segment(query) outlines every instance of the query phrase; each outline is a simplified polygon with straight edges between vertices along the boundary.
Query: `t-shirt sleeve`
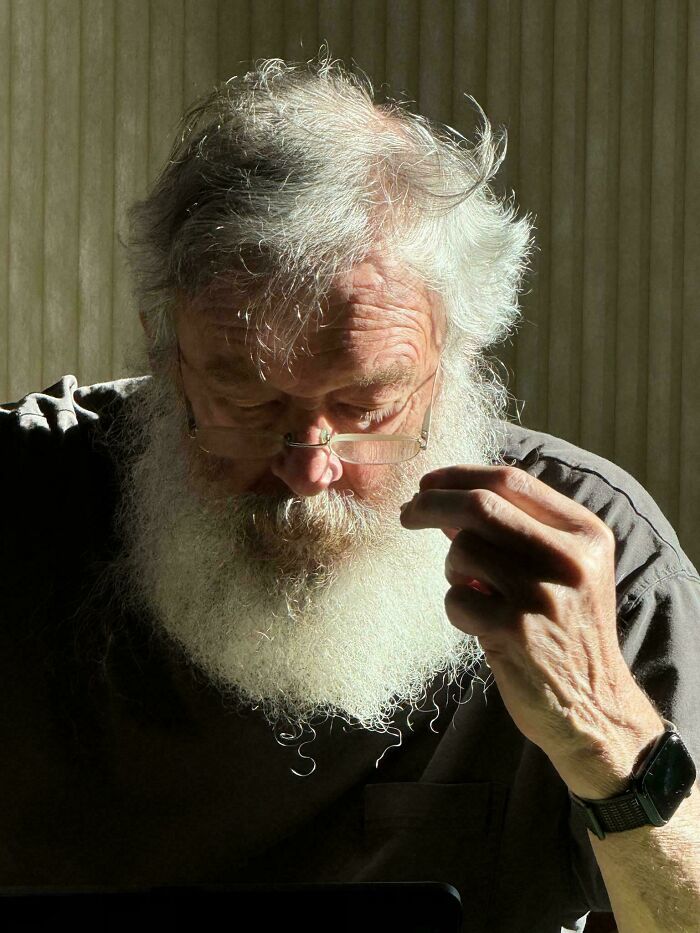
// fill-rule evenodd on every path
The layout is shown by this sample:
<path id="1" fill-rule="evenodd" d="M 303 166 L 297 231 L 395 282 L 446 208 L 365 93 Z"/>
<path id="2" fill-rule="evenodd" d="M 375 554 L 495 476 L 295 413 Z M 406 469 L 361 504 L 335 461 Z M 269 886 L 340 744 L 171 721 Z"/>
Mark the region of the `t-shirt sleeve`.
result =
<path id="1" fill-rule="evenodd" d="M 97 413 L 80 405 L 75 397 L 78 386 L 76 377 L 69 375 L 41 392 L 31 393 L 19 401 L 0 404 L 0 482 L 3 494 L 0 516 L 0 611 L 2 628 L 7 633 L 13 613 L 25 628 L 31 617 L 43 618 L 56 597 L 55 588 L 80 576 L 85 562 L 92 554 L 104 526 L 110 503 L 110 464 L 94 447 L 94 430 L 99 421 Z"/>
<path id="2" fill-rule="evenodd" d="M 664 572 L 655 571 L 651 581 L 647 578 L 636 583 L 633 591 L 626 594 L 624 615 L 617 617 L 623 655 L 638 684 L 646 693 L 662 716 L 675 724 L 700 773 L 700 577 L 689 564 L 683 569 L 673 567 Z M 576 808 L 571 806 L 569 824 L 573 839 L 573 872 L 591 910 L 610 911 L 611 906 L 586 828 Z"/>

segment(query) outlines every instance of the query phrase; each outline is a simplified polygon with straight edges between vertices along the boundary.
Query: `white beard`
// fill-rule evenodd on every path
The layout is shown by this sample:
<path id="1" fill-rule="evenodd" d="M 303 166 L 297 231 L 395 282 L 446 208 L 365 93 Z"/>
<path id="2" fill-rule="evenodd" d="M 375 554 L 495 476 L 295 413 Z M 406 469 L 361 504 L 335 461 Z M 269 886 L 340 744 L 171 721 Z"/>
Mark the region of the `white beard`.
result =
<path id="1" fill-rule="evenodd" d="M 386 733 L 398 706 L 419 707 L 432 680 L 443 671 L 447 686 L 478 665 L 484 654 L 476 638 L 460 632 L 446 617 L 444 561 L 451 542 L 439 529 L 408 530 L 399 524 L 399 505 L 416 493 L 420 476 L 437 467 L 462 463 L 487 464 L 499 457 L 505 388 L 473 371 L 434 402 L 429 449 L 409 462 L 386 469 L 370 502 L 331 488 L 315 497 L 256 495 L 206 495 L 206 469 L 187 451 L 182 403 L 168 379 L 154 375 L 129 399 L 120 443 L 127 468 L 116 522 L 126 545 L 120 564 L 126 603 L 149 614 L 185 656 L 233 705 L 258 708 L 275 729 L 280 722 L 296 731 L 330 716 L 339 716 L 357 728 Z"/>

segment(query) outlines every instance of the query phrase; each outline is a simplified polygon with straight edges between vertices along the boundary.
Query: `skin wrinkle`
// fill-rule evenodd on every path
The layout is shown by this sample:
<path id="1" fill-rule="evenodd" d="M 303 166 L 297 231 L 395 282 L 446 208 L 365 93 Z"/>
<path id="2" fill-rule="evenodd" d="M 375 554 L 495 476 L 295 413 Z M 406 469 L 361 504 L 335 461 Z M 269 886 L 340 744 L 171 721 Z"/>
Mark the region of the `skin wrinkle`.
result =
<path id="1" fill-rule="evenodd" d="M 398 423 L 412 419 L 415 412 L 421 406 L 426 404 L 432 387 L 430 374 L 424 384 L 419 386 L 414 395 L 406 398 L 405 393 L 379 396 L 375 394 L 371 397 L 355 398 L 338 391 L 342 398 L 337 400 L 359 407 L 386 407 L 399 400 L 403 405 L 402 411 L 391 418 L 392 431 Z M 227 406 L 243 399 L 243 392 L 234 401 L 235 388 L 232 384 L 221 397 L 215 392 L 209 391 L 207 412 L 217 412 L 211 416 L 206 415 L 204 420 L 198 419 L 198 423 L 205 424 L 229 423 L 227 417 Z M 316 407 L 326 407 L 325 396 L 315 394 L 311 397 L 304 395 L 300 401 L 299 390 L 295 385 L 295 406 L 303 411 L 309 411 Z M 274 388 L 270 386 L 270 391 L 258 391 L 257 395 L 246 396 L 246 401 L 259 404 L 279 399 L 279 393 L 274 393 Z M 290 416 L 287 408 L 278 414 L 281 421 Z M 341 377 L 336 381 L 340 383 L 349 382 L 351 377 Z M 219 409 L 224 420 L 218 420 Z M 337 366 L 328 371 L 333 372 Z M 206 370 L 203 379 L 206 380 Z M 235 418 L 230 423 L 235 424 Z"/>
<path id="2" fill-rule="evenodd" d="M 145 350 L 154 367 L 153 378 L 140 388 L 124 426 L 125 477 L 119 525 L 128 544 L 123 569 L 125 602 L 142 607 L 226 698 L 260 706 L 267 715 L 288 714 L 299 723 L 319 711 L 335 710 L 368 728 L 384 729 L 396 701 L 416 702 L 436 669 L 452 675 L 477 651 L 445 618 L 444 556 L 449 544 L 438 529 L 408 535 L 398 522 L 398 506 L 415 492 L 423 472 L 459 462 L 490 464 L 499 454 L 509 393 L 480 350 L 508 337 L 519 318 L 518 291 L 533 245 L 531 220 L 494 196 L 488 185 L 505 157 L 486 117 L 478 141 L 467 147 L 397 105 L 377 107 L 372 90 L 328 61 L 311 68 L 268 60 L 218 86 L 184 113 L 164 168 L 145 198 L 131 207 L 128 252 L 137 307 L 150 338 Z M 236 325 L 217 343 L 224 352 L 238 342 L 260 377 L 260 391 L 289 391 L 297 400 L 330 391 L 341 351 L 349 353 L 343 375 L 365 373 L 383 361 L 387 333 L 423 376 L 433 371 L 441 353 L 429 449 L 405 464 L 373 467 L 342 463 L 322 450 L 289 450 L 265 464 L 235 466 L 201 452 L 190 443 L 174 353 L 176 332 L 184 341 L 183 353 L 197 368 L 205 321 Z M 184 372 L 195 418 L 227 424 L 223 395 Z M 305 412 L 290 402 L 279 427 L 315 434 L 332 411 Z M 426 386 L 407 405 L 406 424 L 418 429 L 429 400 Z M 136 362 L 134 373 L 150 372 L 148 363 Z M 195 329 L 189 349 L 183 330 Z M 313 586 L 307 572 L 321 567 Z M 365 208 L 369 194 L 377 209 Z"/>
<path id="3" fill-rule="evenodd" d="M 331 320 L 321 324 L 319 331 L 336 330 L 339 335 L 340 347 L 352 351 L 355 338 L 355 328 L 360 344 L 364 330 L 376 330 L 393 323 L 399 329 L 406 331 L 408 359 L 415 363 L 421 358 L 422 348 L 432 339 L 443 346 L 445 319 L 444 312 L 427 298 L 428 292 L 422 284 L 414 285 L 392 260 L 371 256 L 350 273 L 339 276 L 323 304 L 323 315 L 336 308 L 339 313 Z M 247 347 L 252 360 L 259 351 L 270 351 L 259 334 L 251 344 L 248 338 L 248 325 L 237 318 L 231 319 L 230 307 L 236 303 L 227 292 L 225 284 L 216 283 L 211 292 L 189 303 L 181 297 L 176 310 L 176 320 L 180 319 L 184 308 L 211 318 L 211 327 L 225 327 L 229 333 L 240 331 L 246 335 L 243 342 Z M 423 331 L 422 338 L 416 345 L 416 330 Z M 431 304 L 432 313 L 426 316 L 425 311 L 426 304 Z M 342 312 L 343 326 L 338 327 L 338 318 Z M 350 316 L 352 324 L 347 323 Z M 404 301 L 396 300 L 400 296 Z"/>
<path id="4" fill-rule="evenodd" d="M 293 374 L 285 372 L 281 367 L 275 367 L 266 381 L 267 394 L 260 396 L 260 402 L 273 395 L 274 391 L 289 392 L 293 389 L 296 396 L 317 398 L 330 388 L 326 380 L 333 379 L 341 384 L 349 378 L 348 374 L 358 375 L 388 363 L 409 361 L 420 368 L 420 384 L 437 365 L 438 347 L 431 342 L 436 329 L 433 319 L 436 315 L 434 303 L 427 294 L 416 291 L 416 304 L 409 320 L 398 327 L 377 313 L 372 321 L 372 311 L 380 307 L 376 296 L 359 318 L 366 325 L 358 327 L 357 304 L 348 305 L 346 315 L 337 317 L 333 324 L 309 335 L 310 357 L 299 362 Z M 196 327 L 194 316 L 180 308 L 176 322 L 184 359 L 192 361 L 199 372 L 206 371 L 209 355 L 221 355 L 220 343 L 209 329 L 202 334 Z M 214 403 L 210 394 L 206 395 L 196 381 L 187 380 L 186 385 L 197 423 L 211 426 L 233 424 L 225 416 L 225 402 Z M 353 279 L 342 275 L 335 284 L 333 295 L 335 301 L 355 291 Z M 408 403 L 402 420 L 405 424 L 413 418 L 418 401 L 424 402 L 429 386 L 424 386 L 421 396 Z M 246 346 L 246 337 L 240 338 L 243 328 L 234 326 L 231 330 L 238 353 Z M 299 405 L 290 412 L 288 408 L 285 413 L 292 428 L 304 421 L 298 415 Z M 356 273 L 361 278 L 366 275 L 366 263 Z M 371 472 L 381 472 L 381 467 L 373 467 Z M 242 491 L 230 485 L 231 491 Z"/>
<path id="5" fill-rule="evenodd" d="M 217 356 L 207 361 L 203 373 L 232 388 L 255 386 L 259 388 L 259 380 L 256 374 L 246 371 L 247 361 L 240 356 L 224 357 Z M 418 375 L 415 368 L 404 367 L 399 363 L 394 363 L 354 376 L 345 387 L 369 388 L 374 386 L 387 387 L 410 386 L 418 383 Z"/>
<path id="6" fill-rule="evenodd" d="M 379 110 L 370 86 L 327 59 L 310 65 L 263 59 L 252 71 L 217 86 L 183 116 L 171 154 L 148 196 L 133 208 L 130 251 L 137 305 L 156 333 L 151 349 L 157 370 L 169 358 L 174 344 L 172 296 L 177 287 L 191 294 L 231 265 L 270 287 L 245 297 L 271 300 L 271 318 L 260 325 L 261 339 L 249 348 L 260 371 L 268 338 L 273 363 L 309 354 L 297 341 L 303 320 L 292 303 L 297 285 L 319 295 L 342 264 L 353 266 L 380 240 L 398 251 L 446 296 L 450 325 L 450 353 L 444 356 L 450 377 L 438 405 L 430 450 L 403 470 L 377 470 L 373 478 L 348 468 L 318 492 L 317 455 L 297 453 L 263 471 L 266 490 L 247 471 L 234 471 L 245 491 L 222 500 L 202 458 L 191 457 L 183 433 L 182 396 L 160 373 L 140 391 L 124 439 L 131 470 L 121 517 L 131 542 L 127 594 L 151 607 L 156 621 L 226 697 L 254 705 L 261 696 L 266 717 L 289 711 L 298 724 L 316 711 L 338 710 L 368 728 L 386 726 L 391 688 L 409 703 L 418 698 L 437 658 L 452 675 L 456 657 L 438 600 L 445 587 L 438 568 L 440 533 L 396 534 L 394 506 L 414 486 L 418 472 L 445 463 L 476 462 L 498 451 L 496 432 L 484 415 L 497 413 L 498 401 L 478 372 L 482 350 L 510 336 L 520 316 L 517 297 L 531 244 L 529 219 L 515 221 L 515 210 L 488 185 L 505 158 L 505 128 L 500 153 L 483 110 L 484 127 L 476 143 L 448 141 L 431 123 L 395 105 Z M 654 859 L 643 859 L 623 834 L 593 845 L 624 930 L 657 929 L 651 908 L 644 918 L 632 902 L 650 899 L 652 886 L 665 918 L 685 904 L 683 929 L 692 929 L 698 903 L 661 887 L 676 876 L 692 883 L 679 860 L 663 859 L 661 849 L 679 839 L 670 829 Z M 304 571 L 314 556 L 324 563 L 317 586 Z M 386 276 L 378 269 L 369 272 L 378 291 Z M 185 210 L 192 222 L 172 223 Z M 364 209 L 369 195 L 377 211 Z M 390 661 L 380 672 L 376 659 Z M 695 829 L 687 823 L 685 842 Z"/>
<path id="7" fill-rule="evenodd" d="M 122 569 L 124 602 L 148 607 L 155 621 L 196 669 L 219 689 L 226 704 L 257 705 L 269 722 L 299 727 L 332 713 L 368 730 L 386 731 L 399 705 L 418 706 L 431 679 L 444 671 L 448 686 L 482 657 L 478 640 L 456 629 L 446 617 L 444 562 L 450 540 L 437 528 L 411 534 L 399 525 L 399 504 L 413 496 L 425 471 L 462 462 L 489 464 L 500 452 L 499 410 L 490 389 L 466 363 L 458 380 L 437 384 L 429 449 L 406 463 L 372 466 L 343 463 L 323 449 L 289 450 L 264 463 L 230 462 L 208 456 L 187 440 L 182 395 L 170 367 L 143 388 L 124 427 L 127 470 L 118 524 L 128 543 Z M 419 367 L 421 382 L 435 371 L 444 334 L 439 309 L 426 293 L 399 326 L 379 309 L 398 301 L 365 292 L 368 305 L 360 314 L 355 302 L 328 327 L 308 333 L 310 355 L 299 357 L 292 376 L 281 363 L 270 366 L 268 388 L 295 393 L 279 422 L 279 430 L 315 431 L 334 413 L 319 406 L 302 411 L 303 400 L 325 398 L 325 393 L 378 366 L 408 359 Z M 199 316 L 182 312 L 177 324 L 183 357 L 202 367 L 212 354 L 231 353 L 231 361 L 245 349 L 244 328 L 231 328 L 228 343 Z M 182 366 L 186 389 L 198 423 L 226 424 L 228 417 L 193 371 Z M 418 431 L 431 396 L 430 380 L 412 398 L 390 429 Z M 351 277 L 335 282 L 335 296 L 357 294 Z"/>

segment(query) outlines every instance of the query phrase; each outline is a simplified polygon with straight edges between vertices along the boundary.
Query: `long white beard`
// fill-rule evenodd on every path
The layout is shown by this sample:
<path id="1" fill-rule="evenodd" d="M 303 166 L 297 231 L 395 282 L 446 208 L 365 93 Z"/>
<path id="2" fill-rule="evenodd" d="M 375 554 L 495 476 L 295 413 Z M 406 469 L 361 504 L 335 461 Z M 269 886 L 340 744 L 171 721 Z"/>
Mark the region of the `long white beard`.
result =
<path id="1" fill-rule="evenodd" d="M 399 505 L 417 492 L 419 477 L 437 467 L 461 463 L 488 464 L 498 456 L 504 430 L 499 418 L 505 392 L 466 374 L 462 385 L 452 386 L 434 406 L 429 449 L 409 462 L 386 469 L 370 502 L 333 489 L 312 497 L 258 495 L 206 496 L 206 465 L 200 468 L 185 449 L 183 406 L 169 380 L 153 376 L 130 398 L 120 442 L 127 465 L 117 523 L 127 547 L 121 560 L 126 602 L 147 610 L 187 658 L 234 705 L 259 708 L 270 724 L 298 730 L 333 715 L 369 731 L 387 732 L 398 706 L 420 707 L 430 682 L 443 671 L 447 687 L 484 657 L 478 641 L 454 627 L 445 614 L 444 597 L 448 587 L 443 566 L 450 542 L 439 529 L 407 530 L 399 524 Z"/>

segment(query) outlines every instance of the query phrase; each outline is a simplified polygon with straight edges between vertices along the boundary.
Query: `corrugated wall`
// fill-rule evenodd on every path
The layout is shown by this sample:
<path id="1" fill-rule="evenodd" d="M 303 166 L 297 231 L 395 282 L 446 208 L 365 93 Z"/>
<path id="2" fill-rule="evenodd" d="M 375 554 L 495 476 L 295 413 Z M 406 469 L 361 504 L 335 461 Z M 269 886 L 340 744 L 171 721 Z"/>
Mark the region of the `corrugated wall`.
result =
<path id="1" fill-rule="evenodd" d="M 527 320 L 512 343 L 495 351 L 511 373 L 511 392 L 524 402 L 523 423 L 565 437 L 621 464 L 646 486 L 669 517 L 696 566 L 700 563 L 700 386 L 700 317 L 699 313 L 700 191 L 697 154 L 700 142 L 700 0 L 299 0 L 0 0 L 0 397 L 11 401 L 73 372 L 83 384 L 120 376 L 126 339 L 138 326 L 117 236 L 124 233 L 124 210 L 144 190 L 167 154 L 176 121 L 186 105 L 217 81 L 240 71 L 255 57 L 309 58 L 325 38 L 334 56 L 356 61 L 375 81 L 413 100 L 420 111 L 470 135 L 476 120 L 462 94 L 473 93 L 495 125 L 507 125 L 509 152 L 496 185 L 501 193 L 515 192 L 522 209 L 536 213 L 539 248 L 522 306 Z"/>

